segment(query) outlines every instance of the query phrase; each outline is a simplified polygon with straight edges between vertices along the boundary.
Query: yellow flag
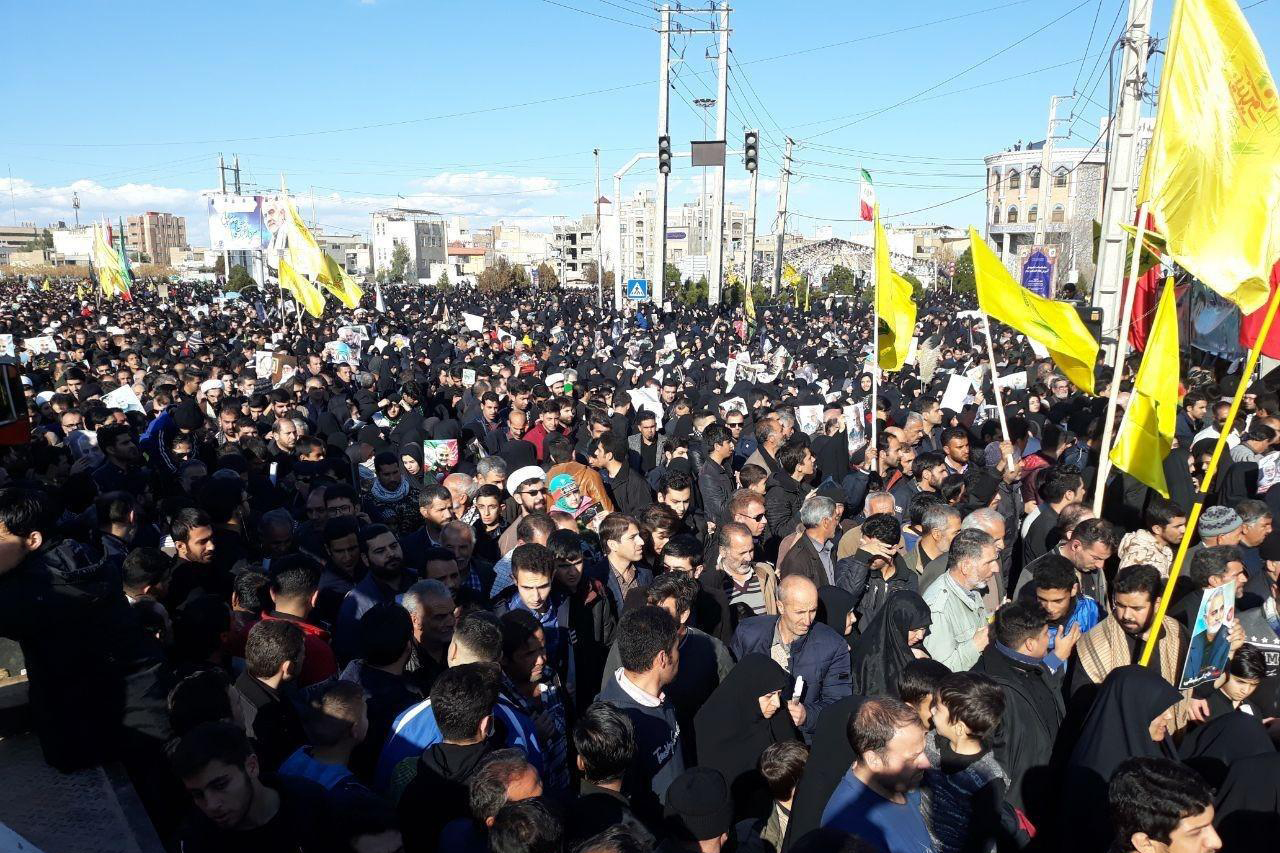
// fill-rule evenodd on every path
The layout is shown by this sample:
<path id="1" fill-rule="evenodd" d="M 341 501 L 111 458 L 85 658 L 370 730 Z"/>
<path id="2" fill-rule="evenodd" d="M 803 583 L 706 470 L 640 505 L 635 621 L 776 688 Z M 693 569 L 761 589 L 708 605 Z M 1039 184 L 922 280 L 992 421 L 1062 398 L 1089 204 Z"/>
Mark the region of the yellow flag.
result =
<path id="1" fill-rule="evenodd" d="M 104 296 L 109 298 L 117 293 L 123 295 L 130 292 L 120 255 L 110 243 L 106 235 L 106 227 L 100 224 L 95 224 L 91 255 L 91 262 Z"/>
<path id="2" fill-rule="evenodd" d="M 325 253 L 322 262 L 325 268 L 316 281 L 332 294 L 348 309 L 354 309 L 358 307 L 363 293 L 352 277 L 343 270 L 332 257 Z"/>
<path id="3" fill-rule="evenodd" d="M 1168 51 L 1162 73 L 1155 133 L 1145 160 L 1143 178 L 1136 201 L 1148 202 L 1159 232 L 1166 237 L 1169 257 L 1247 314 L 1261 308 L 1269 298 L 1269 273 L 1280 252 L 1280 228 L 1273 217 L 1280 204 L 1280 99 L 1260 47 L 1235 0 L 1178 0 L 1174 11 Z"/>
<path id="4" fill-rule="evenodd" d="M 51 290 L 51 282 L 47 276 L 43 281 L 41 288 L 42 291 L 47 292 Z"/>
<path id="5" fill-rule="evenodd" d="M 875 310 L 877 322 L 882 321 L 888 326 L 888 332 L 881 328 L 878 341 L 878 364 L 883 370 L 898 371 L 904 366 L 915 330 L 917 309 L 912 299 L 912 288 L 909 282 L 892 270 L 890 263 L 888 242 L 882 223 L 878 219 L 878 206 L 874 212 L 875 244 Z"/>
<path id="6" fill-rule="evenodd" d="M 322 293 L 313 285 L 300 276 L 287 259 L 281 257 L 279 264 L 279 280 L 282 288 L 292 294 L 297 301 L 311 316 L 318 318 L 322 316 L 324 309 L 324 298 Z"/>
<path id="7" fill-rule="evenodd" d="M 84 293 L 82 285 L 78 283 L 76 287 L 76 297 L 78 301 L 82 301 L 84 297 Z"/>
<path id="8" fill-rule="evenodd" d="M 1169 494 L 1163 464 L 1172 447 L 1179 404 L 1179 340 L 1175 291 L 1171 278 L 1166 284 L 1155 315 L 1146 350 L 1136 376 L 1133 390 L 1109 458 L 1116 467 L 1168 498 Z"/>
<path id="9" fill-rule="evenodd" d="M 320 247 L 300 216 L 292 200 L 286 200 L 287 210 L 287 218 L 285 224 L 288 245 L 287 254 L 290 266 L 296 273 L 308 276 L 315 280 L 321 277 L 326 271 L 326 260 L 332 260 Z"/>
<path id="10" fill-rule="evenodd" d="M 748 332 L 755 328 L 756 320 L 756 313 L 751 283 L 748 281 L 743 284 L 744 292 L 744 311 Z"/>
<path id="11" fill-rule="evenodd" d="M 1099 347 L 1072 304 L 1043 298 L 1031 292 L 1016 282 L 1000 260 L 971 226 L 970 230 L 971 248 L 979 305 L 985 313 L 1033 339 L 1048 349 L 1055 363 L 1067 378 L 1079 388 L 1094 395 L 1094 373 Z"/>

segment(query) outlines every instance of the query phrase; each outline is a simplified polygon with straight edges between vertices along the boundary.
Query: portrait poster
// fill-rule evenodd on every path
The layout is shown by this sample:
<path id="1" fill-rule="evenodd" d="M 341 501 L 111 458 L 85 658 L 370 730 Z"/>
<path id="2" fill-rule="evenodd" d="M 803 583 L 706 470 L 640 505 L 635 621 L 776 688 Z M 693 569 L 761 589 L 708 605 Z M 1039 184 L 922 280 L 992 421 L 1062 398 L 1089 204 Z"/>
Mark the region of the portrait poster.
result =
<path id="1" fill-rule="evenodd" d="M 1215 680 L 1224 673 L 1230 655 L 1229 634 L 1235 615 L 1235 581 L 1220 586 L 1205 588 L 1193 628 L 1181 681 L 1179 687 L 1184 689 Z"/>

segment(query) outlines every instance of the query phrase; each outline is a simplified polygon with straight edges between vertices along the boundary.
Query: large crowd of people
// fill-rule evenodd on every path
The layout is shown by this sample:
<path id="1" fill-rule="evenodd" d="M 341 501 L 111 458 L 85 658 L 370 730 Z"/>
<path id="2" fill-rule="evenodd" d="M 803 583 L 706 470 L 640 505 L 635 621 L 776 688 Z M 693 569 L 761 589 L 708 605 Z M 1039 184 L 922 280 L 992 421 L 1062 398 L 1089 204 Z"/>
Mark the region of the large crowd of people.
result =
<path id="1" fill-rule="evenodd" d="M 256 288 L 229 299 L 214 285 L 140 282 L 129 301 L 95 299 L 78 281 L 0 280 L 0 345 L 21 369 L 20 438 L 0 448 L 0 634 L 19 643 L 29 681 L 31 720 L 49 764 L 61 770 L 122 762 L 163 842 L 173 850 L 395 853 L 717 853 L 936 853 L 1271 850 L 1280 826 L 1280 619 L 1277 615 L 1280 401 L 1267 382 L 1188 360 L 1166 498 L 1120 472 L 1097 484 L 1106 399 L 1076 389 L 1018 333 L 996 325 L 992 366 L 972 297 L 933 289 L 920 298 L 917 344 L 905 369 L 874 378 L 866 301 L 758 306 L 754 324 L 735 306 L 650 305 L 598 309 L 592 293 L 396 287 L 313 321 Z M 1165 618 L 1154 619 L 1197 495 L 1207 502 Z M 1250 383 L 1217 477 L 1204 471 L 1239 383 Z"/>

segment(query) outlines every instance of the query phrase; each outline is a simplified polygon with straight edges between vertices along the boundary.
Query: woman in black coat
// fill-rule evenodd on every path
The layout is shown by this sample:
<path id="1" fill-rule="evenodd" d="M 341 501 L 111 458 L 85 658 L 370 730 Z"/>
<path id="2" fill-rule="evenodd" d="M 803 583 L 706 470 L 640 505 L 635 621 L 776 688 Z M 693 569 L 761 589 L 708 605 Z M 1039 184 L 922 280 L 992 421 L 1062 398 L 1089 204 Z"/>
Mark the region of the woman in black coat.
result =
<path id="1" fill-rule="evenodd" d="M 918 593 L 907 590 L 897 590 L 890 593 L 884 604 L 869 621 L 861 634 L 853 643 L 850 674 L 853 693 L 865 696 L 898 696 L 897 681 L 902 670 L 911 660 L 926 656 L 920 646 L 931 623 L 929 607 Z"/>

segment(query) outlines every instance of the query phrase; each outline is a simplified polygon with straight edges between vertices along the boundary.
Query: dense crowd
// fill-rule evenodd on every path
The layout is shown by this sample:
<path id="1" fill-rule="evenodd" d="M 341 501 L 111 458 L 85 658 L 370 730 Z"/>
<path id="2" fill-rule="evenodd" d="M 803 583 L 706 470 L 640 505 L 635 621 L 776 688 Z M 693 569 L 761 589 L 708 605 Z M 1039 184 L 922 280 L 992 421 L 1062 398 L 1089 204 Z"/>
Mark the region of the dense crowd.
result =
<path id="1" fill-rule="evenodd" d="M 384 304 L 310 320 L 254 288 L 231 300 L 210 284 L 139 284 L 129 302 L 88 298 L 77 282 L 0 281 L 0 343 L 21 372 L 30 432 L 0 449 L 0 635 L 19 642 L 29 680 L 32 721 L 49 764 L 61 770 L 122 761 L 164 843 L 175 850 L 525 853 L 699 851 L 935 853 L 1272 850 L 1280 823 L 1280 759 L 1273 742 L 1280 705 L 1280 531 L 1272 532 L 1280 442 L 1280 401 L 1267 383 L 1188 363 L 1175 448 L 1166 461 L 1167 499 L 1117 471 L 1105 482 L 1101 518 L 1092 512 L 1107 399 L 1078 391 L 1018 333 L 996 326 L 994 372 L 972 298 L 928 290 L 919 303 L 918 342 L 904 371 L 871 377 L 871 321 L 864 301 L 760 306 L 755 324 L 733 307 L 635 305 L 622 312 L 596 308 L 591 294 L 387 287 Z M 1153 619 L 1197 494 L 1207 503 L 1163 622 Z M 1251 382 L 1218 476 L 1208 482 L 1204 469 L 1238 383 Z M 1008 435 L 996 414 L 996 372 Z"/>

